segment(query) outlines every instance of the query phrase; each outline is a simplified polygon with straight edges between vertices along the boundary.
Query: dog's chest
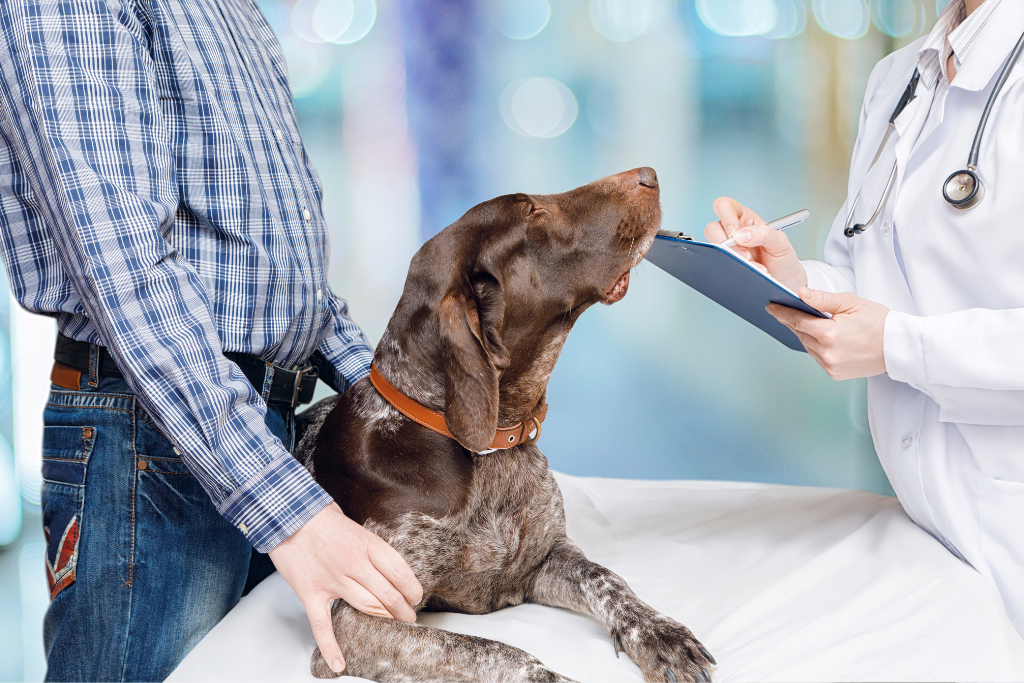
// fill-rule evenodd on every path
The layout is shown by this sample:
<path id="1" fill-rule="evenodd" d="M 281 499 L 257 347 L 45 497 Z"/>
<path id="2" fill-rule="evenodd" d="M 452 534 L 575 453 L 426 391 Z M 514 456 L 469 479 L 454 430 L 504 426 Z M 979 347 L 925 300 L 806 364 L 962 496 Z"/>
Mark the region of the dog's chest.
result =
<path id="1" fill-rule="evenodd" d="M 456 514 L 439 519 L 416 513 L 404 515 L 399 524 L 382 534 L 405 558 L 424 587 L 428 607 L 476 613 L 488 612 L 507 605 L 521 603 L 530 577 L 547 555 L 556 539 L 564 535 L 564 516 L 560 491 L 544 460 L 543 467 L 525 467 L 523 462 L 509 468 L 496 458 L 478 467 L 467 506 Z"/>

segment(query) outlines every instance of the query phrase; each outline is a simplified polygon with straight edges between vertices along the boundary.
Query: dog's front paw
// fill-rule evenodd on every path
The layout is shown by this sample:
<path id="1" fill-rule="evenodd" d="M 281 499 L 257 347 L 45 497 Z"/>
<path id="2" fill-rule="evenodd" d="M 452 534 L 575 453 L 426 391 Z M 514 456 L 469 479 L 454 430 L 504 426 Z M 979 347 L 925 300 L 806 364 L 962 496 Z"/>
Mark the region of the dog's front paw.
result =
<path id="1" fill-rule="evenodd" d="M 645 619 L 622 625 L 611 634 L 617 656 L 621 649 L 642 669 L 645 681 L 660 683 L 711 683 L 711 667 L 717 662 L 687 627 L 661 614 L 655 613 Z"/>

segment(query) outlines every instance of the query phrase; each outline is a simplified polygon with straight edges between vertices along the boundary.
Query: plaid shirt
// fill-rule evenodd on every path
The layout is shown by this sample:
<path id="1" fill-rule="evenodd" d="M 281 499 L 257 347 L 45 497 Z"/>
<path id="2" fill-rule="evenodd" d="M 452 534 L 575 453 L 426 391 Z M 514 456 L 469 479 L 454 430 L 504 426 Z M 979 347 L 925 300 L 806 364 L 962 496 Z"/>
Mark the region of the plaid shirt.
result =
<path id="1" fill-rule="evenodd" d="M 340 392 L 368 372 L 372 350 L 326 282 L 328 240 L 321 210 L 321 187 L 298 134 L 281 46 L 252 0 L 2 0 L 0 12 L 0 248 L 14 294 L 26 310 L 55 316 L 62 332 L 71 338 L 104 345 L 111 353 L 144 408 L 180 452 L 223 516 L 240 528 L 259 551 L 272 550 L 331 500 L 264 425 L 265 403 L 222 350 L 248 353 L 290 368 L 319 350 L 330 367 L 320 376 Z"/>

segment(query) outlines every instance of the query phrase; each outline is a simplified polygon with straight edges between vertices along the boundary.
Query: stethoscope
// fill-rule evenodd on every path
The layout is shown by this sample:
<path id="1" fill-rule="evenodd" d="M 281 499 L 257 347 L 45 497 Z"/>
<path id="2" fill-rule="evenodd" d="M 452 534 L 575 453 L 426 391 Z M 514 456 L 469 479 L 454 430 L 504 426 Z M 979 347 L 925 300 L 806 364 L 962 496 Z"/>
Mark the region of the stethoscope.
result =
<path id="1" fill-rule="evenodd" d="M 1001 71 L 987 102 L 977 128 L 966 169 L 955 171 L 945 181 L 943 187 L 943 197 L 953 207 L 960 210 L 967 210 L 979 205 L 984 195 L 984 186 L 976 171 L 982 138 L 992 108 L 997 97 L 1024 48 L 1024 34 L 1022 34 Z M 897 171 L 897 165 L 895 161 L 877 207 L 867 222 L 850 225 L 861 194 L 859 190 L 848 213 L 844 235 L 849 238 L 862 232 L 873 224 L 882 211 L 892 189 Z M 887 129 L 869 168 L 868 173 L 874 168 L 895 126 L 895 121 L 914 97 L 920 74 L 916 68 L 911 79 L 891 115 Z"/>

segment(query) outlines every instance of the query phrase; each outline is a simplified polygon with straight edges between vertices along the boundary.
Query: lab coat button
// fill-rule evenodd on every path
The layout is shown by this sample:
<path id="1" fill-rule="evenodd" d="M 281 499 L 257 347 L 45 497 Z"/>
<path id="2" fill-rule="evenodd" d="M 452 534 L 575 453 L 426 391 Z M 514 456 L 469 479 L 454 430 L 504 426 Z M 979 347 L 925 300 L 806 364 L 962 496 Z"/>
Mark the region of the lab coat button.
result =
<path id="1" fill-rule="evenodd" d="M 914 440 L 912 436 L 908 435 L 901 440 L 901 446 L 903 450 L 908 450 L 912 445 Z"/>
<path id="2" fill-rule="evenodd" d="M 891 230 L 891 223 L 887 221 L 883 223 L 882 229 L 883 235 L 887 236 L 890 234 Z"/>

